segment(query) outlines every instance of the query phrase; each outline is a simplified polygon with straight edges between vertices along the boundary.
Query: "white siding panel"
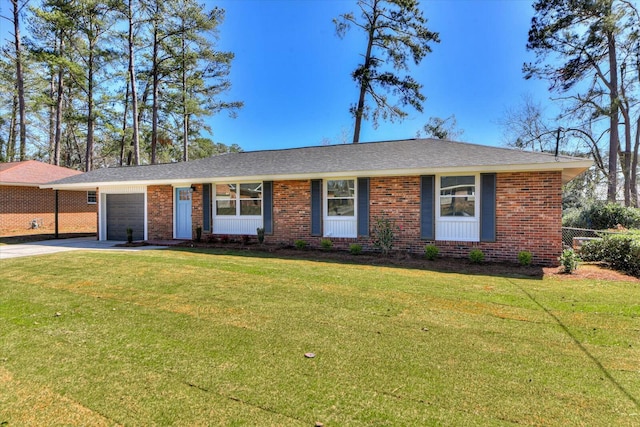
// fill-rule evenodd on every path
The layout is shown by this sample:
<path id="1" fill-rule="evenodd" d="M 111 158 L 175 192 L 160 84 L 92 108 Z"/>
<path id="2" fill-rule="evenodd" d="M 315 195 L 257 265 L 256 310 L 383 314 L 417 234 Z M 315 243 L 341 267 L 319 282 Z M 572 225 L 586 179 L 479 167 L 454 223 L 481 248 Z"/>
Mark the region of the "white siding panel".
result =
<path id="1" fill-rule="evenodd" d="M 104 194 L 119 194 L 142 193 L 146 193 L 146 186 L 142 185 L 125 185 L 121 186 L 99 186 L 99 193 Z"/>
<path id="2" fill-rule="evenodd" d="M 479 221 L 456 221 L 448 220 L 446 221 L 436 221 L 436 240 L 445 241 L 466 241 L 475 242 L 479 241 Z"/>
<path id="3" fill-rule="evenodd" d="M 263 223 L 262 218 L 248 217 L 247 218 L 231 216 L 227 217 L 221 216 L 215 216 L 213 224 L 213 233 L 216 234 L 243 235 L 257 235 L 257 228 L 262 227 Z"/>
<path id="4" fill-rule="evenodd" d="M 324 223 L 324 237 L 349 238 L 357 238 L 357 221 L 354 216 L 354 220 L 346 220 L 342 219 L 338 220 L 333 220 L 329 218 L 325 218 Z"/>

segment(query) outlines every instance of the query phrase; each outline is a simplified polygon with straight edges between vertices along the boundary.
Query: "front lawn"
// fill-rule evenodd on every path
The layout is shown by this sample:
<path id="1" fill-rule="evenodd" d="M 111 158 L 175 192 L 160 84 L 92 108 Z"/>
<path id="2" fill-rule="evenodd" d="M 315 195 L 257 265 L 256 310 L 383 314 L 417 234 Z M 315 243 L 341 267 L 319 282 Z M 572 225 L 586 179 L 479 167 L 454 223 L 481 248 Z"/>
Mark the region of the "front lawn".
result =
<path id="1" fill-rule="evenodd" d="M 319 421 L 326 426 L 363 425 L 640 425 L 640 286 L 639 282 L 524 278 L 491 275 L 446 273 L 410 268 L 342 264 L 338 262 L 284 259 L 260 254 L 181 250 L 131 252 L 71 252 L 1 261 L 0 268 L 0 425 L 211 425 L 312 426 Z"/>

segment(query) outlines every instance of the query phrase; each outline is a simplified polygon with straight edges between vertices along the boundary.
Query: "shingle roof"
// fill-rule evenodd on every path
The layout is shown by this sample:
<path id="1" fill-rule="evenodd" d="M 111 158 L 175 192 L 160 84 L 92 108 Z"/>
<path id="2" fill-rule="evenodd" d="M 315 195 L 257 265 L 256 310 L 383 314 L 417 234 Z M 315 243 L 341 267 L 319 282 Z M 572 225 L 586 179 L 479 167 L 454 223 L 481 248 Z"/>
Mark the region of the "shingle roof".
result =
<path id="1" fill-rule="evenodd" d="M 72 176 L 81 175 L 83 172 L 32 160 L 18 162 L 0 163 L 0 182 L 4 185 L 18 185 L 37 186 Z"/>
<path id="2" fill-rule="evenodd" d="M 591 166 L 590 160 L 548 154 L 433 139 L 411 139 L 407 140 L 324 146 L 232 153 L 187 162 L 129 167 L 103 168 L 52 183 L 56 186 L 78 186 L 82 184 L 119 184 L 186 182 L 203 182 L 227 179 L 255 178 L 260 179 L 298 179 L 319 176 L 366 176 L 399 175 L 405 173 L 430 173 L 465 170 L 472 171 L 502 171 L 511 168 L 519 170 L 579 170 L 573 176 Z"/>

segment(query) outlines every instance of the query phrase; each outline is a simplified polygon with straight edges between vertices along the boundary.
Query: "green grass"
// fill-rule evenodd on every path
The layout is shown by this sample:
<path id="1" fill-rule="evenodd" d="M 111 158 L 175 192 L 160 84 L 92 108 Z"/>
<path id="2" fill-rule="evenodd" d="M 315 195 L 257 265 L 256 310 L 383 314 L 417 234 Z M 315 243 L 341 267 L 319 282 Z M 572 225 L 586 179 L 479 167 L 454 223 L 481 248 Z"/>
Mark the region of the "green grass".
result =
<path id="1" fill-rule="evenodd" d="M 318 420 L 326 426 L 363 425 L 639 425 L 640 419 L 640 287 L 637 283 L 521 278 L 445 273 L 424 270 L 273 258 L 264 255 L 167 250 L 130 253 L 72 252 L 2 261 L 0 268 L 0 423 L 4 425 L 226 425 L 311 426 Z M 306 352 L 315 352 L 316 358 L 304 358 Z"/>

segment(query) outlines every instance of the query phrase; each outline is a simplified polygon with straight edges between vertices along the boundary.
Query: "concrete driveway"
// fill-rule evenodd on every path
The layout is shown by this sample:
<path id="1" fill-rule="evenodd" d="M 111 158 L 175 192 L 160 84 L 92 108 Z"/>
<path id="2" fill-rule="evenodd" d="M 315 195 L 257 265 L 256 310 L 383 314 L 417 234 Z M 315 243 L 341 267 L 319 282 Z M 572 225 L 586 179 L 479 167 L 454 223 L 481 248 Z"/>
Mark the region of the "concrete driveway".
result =
<path id="1" fill-rule="evenodd" d="M 80 237 L 82 238 L 61 239 L 57 239 L 20 244 L 0 245 L 0 260 L 19 257 L 31 256 L 78 250 L 101 250 L 134 251 L 160 249 L 168 247 L 152 245 L 135 247 L 121 247 L 115 246 L 125 242 L 111 241 L 99 241 L 92 237 Z"/>

